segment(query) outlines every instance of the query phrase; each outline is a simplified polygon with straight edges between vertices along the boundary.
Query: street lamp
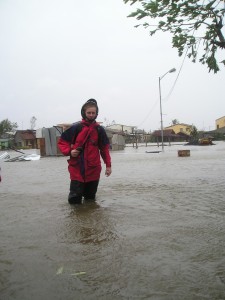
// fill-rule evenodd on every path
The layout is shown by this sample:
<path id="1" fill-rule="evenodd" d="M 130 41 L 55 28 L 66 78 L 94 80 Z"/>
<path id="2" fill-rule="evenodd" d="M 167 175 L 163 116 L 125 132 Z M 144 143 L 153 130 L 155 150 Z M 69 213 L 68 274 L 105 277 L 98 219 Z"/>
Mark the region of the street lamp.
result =
<path id="1" fill-rule="evenodd" d="M 162 147 L 162 151 L 164 151 L 163 133 L 163 124 L 162 111 L 162 107 L 161 92 L 161 81 L 166 74 L 175 72 L 176 70 L 177 69 L 173 68 L 172 69 L 166 72 L 163 76 L 159 77 L 159 87 L 160 103 L 160 109 L 161 125 L 161 137 Z"/>

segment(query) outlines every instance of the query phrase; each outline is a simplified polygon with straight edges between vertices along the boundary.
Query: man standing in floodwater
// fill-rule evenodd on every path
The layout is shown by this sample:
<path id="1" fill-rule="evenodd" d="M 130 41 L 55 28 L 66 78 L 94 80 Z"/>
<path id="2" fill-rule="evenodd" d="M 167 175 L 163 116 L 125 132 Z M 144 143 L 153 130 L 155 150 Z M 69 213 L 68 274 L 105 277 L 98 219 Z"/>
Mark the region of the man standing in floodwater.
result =
<path id="1" fill-rule="evenodd" d="M 111 168 L 111 159 L 109 151 L 109 141 L 104 128 L 99 123 L 95 122 L 98 115 L 98 107 L 96 99 L 90 99 L 82 106 L 81 111 L 82 121 L 73 124 L 72 126 L 62 133 L 61 137 L 58 142 L 58 146 L 61 152 L 66 156 L 71 156 L 68 160 L 68 168 L 70 175 L 71 182 L 70 183 L 70 192 L 68 198 L 70 204 L 82 204 L 82 196 L 86 200 L 95 200 L 99 182 L 101 170 L 102 169 L 100 156 L 101 156 L 106 166 L 105 175 L 110 176 L 112 171 Z"/>

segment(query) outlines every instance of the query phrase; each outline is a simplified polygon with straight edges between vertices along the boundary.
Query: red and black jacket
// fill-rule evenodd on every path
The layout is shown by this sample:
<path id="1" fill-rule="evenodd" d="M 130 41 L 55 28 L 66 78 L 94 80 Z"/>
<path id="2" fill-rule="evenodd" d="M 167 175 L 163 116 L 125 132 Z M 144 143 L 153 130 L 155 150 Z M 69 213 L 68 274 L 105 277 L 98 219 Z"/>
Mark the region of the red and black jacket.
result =
<path id="1" fill-rule="evenodd" d="M 100 155 L 107 167 L 111 167 L 111 159 L 109 151 L 109 140 L 106 134 L 105 129 L 96 122 L 92 123 L 82 120 L 83 121 L 74 124 L 68 129 L 62 133 L 61 137 L 58 142 L 58 146 L 61 152 L 66 156 L 70 156 L 70 157 L 68 160 L 69 165 L 68 167 L 70 175 L 71 180 L 77 180 L 83 182 L 87 182 L 97 180 L 99 180 L 101 171 L 101 162 Z M 78 149 L 76 148 L 82 149 L 81 153 L 77 158 L 71 157 L 70 155 L 72 149 Z"/>

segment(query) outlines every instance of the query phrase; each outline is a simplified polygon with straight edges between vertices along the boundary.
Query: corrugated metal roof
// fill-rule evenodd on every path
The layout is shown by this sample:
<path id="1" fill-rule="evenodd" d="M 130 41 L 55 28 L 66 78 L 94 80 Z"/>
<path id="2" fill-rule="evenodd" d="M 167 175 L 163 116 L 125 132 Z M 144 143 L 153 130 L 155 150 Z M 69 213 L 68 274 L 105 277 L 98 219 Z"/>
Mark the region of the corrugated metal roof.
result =
<path id="1" fill-rule="evenodd" d="M 173 130 L 171 129 L 165 129 L 167 130 L 163 130 L 163 133 L 164 137 L 177 137 L 177 136 Z M 153 132 L 152 135 L 156 137 L 161 137 L 161 130 L 157 130 Z"/>
<path id="2" fill-rule="evenodd" d="M 20 137 L 22 138 L 20 139 L 27 140 L 34 140 L 36 139 L 36 135 L 35 131 L 29 130 L 18 130 L 15 135 L 19 136 Z"/>
<path id="3" fill-rule="evenodd" d="M 24 132 L 26 133 L 21 133 L 21 138 L 24 140 L 31 140 L 35 139 L 35 138 L 34 134 L 29 132 Z"/>

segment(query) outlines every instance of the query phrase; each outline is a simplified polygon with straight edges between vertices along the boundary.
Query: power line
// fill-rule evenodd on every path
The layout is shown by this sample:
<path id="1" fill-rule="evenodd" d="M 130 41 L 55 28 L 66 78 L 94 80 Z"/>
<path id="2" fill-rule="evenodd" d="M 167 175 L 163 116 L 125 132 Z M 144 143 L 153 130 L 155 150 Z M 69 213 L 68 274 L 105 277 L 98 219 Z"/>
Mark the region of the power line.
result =
<path id="1" fill-rule="evenodd" d="M 187 56 L 188 50 L 188 46 L 187 46 L 185 54 L 182 62 L 177 75 L 171 89 L 170 90 L 168 94 L 163 100 L 165 102 L 167 102 L 173 91 L 175 87 L 181 72 L 183 68 L 184 63 Z M 154 104 L 152 107 L 152 108 L 144 119 L 138 126 L 138 127 L 142 125 L 146 120 L 152 112 L 159 100 L 159 98 Z M 194 27 L 192 35 L 193 34 L 194 36 L 194 33 L 196 30 Z M 203 0 L 202 6 L 204 5 L 205 1 L 206 0 Z M 224 8 L 225 6 L 225 0 L 224 1 Z M 201 16 L 198 16 L 198 21 L 200 17 Z M 198 46 L 199 48 L 199 45 Z"/>
<path id="2" fill-rule="evenodd" d="M 167 101 L 169 101 L 164 99 L 168 99 L 170 97 L 174 89 L 180 74 L 183 67 L 186 56 L 187 56 L 188 48 L 187 49 L 183 59 L 181 66 L 179 69 L 178 73 L 176 77 L 172 87 L 169 93 L 163 100 L 165 103 Z M 153 105 L 151 109 L 146 116 L 138 126 L 139 127 L 145 122 L 155 108 L 156 104 L 158 103 L 159 99 L 157 99 Z"/>
<path id="3" fill-rule="evenodd" d="M 146 121 L 152 112 L 155 108 L 155 107 L 158 102 L 158 98 L 153 105 L 151 109 L 146 116 L 138 126 L 139 127 Z"/>
<path id="4" fill-rule="evenodd" d="M 170 90 L 170 91 L 167 96 L 162 100 L 165 102 L 166 102 L 170 99 L 169 98 L 171 95 L 176 85 L 177 81 L 179 77 L 184 64 L 184 62 L 186 58 L 188 51 L 188 46 L 182 62 L 177 75 L 171 89 Z"/>

